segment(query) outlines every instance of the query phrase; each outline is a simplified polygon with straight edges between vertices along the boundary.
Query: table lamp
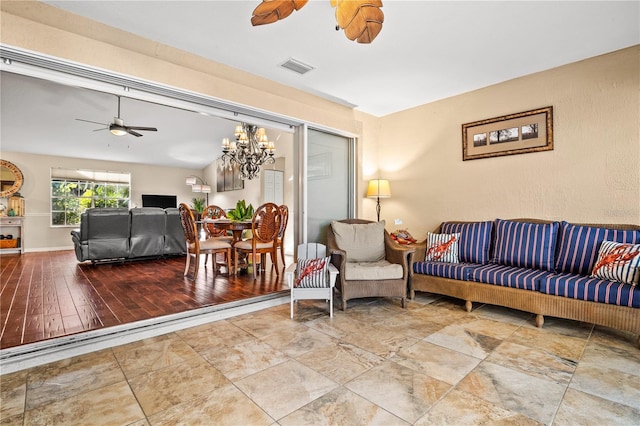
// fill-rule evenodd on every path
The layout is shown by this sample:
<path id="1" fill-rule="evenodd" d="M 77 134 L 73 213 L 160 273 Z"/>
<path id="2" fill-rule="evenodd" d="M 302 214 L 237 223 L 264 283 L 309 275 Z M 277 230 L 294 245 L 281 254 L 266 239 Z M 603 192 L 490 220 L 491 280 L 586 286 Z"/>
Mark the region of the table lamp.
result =
<path id="1" fill-rule="evenodd" d="M 389 181 L 384 179 L 374 179 L 369 181 L 368 188 L 366 196 L 369 198 L 376 198 L 377 200 L 376 208 L 377 216 L 377 220 L 380 221 L 380 212 L 381 208 L 380 203 L 380 198 L 390 198 L 391 195 Z"/>

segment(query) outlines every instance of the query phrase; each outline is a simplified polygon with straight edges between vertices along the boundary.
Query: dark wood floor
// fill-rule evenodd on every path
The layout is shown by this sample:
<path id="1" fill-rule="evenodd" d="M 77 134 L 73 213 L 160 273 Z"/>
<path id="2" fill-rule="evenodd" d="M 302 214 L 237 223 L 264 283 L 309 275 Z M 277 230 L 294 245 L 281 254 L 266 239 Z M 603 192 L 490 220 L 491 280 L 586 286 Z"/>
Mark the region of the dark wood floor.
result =
<path id="1" fill-rule="evenodd" d="M 283 287 L 282 264 L 279 277 L 273 268 L 268 268 L 254 281 L 251 273 L 244 272 L 230 277 L 225 273 L 214 275 L 210 259 L 206 268 L 203 257 L 196 282 L 183 276 L 185 261 L 184 257 L 95 265 L 77 262 L 73 251 L 0 255 L 0 349 L 96 329 L 113 326 L 281 291 Z"/>

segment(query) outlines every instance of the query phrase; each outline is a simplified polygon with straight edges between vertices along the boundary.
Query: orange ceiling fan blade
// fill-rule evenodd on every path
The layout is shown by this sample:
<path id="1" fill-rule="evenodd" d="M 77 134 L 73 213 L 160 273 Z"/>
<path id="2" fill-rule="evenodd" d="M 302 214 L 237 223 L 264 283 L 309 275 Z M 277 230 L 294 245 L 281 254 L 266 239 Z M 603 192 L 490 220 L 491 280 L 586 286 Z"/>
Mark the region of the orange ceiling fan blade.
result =
<path id="1" fill-rule="evenodd" d="M 381 31 L 384 20 L 384 15 L 381 9 L 383 5 L 381 0 L 331 0 L 332 6 L 336 8 L 336 19 L 339 27 L 345 30 L 345 35 L 351 40 L 355 40 L 359 43 L 371 43 Z"/>
<path id="2" fill-rule="evenodd" d="M 264 0 L 254 9 L 251 21 L 252 25 L 255 26 L 269 24 L 288 17 L 294 10 L 299 10 L 306 4 L 308 0 Z"/>

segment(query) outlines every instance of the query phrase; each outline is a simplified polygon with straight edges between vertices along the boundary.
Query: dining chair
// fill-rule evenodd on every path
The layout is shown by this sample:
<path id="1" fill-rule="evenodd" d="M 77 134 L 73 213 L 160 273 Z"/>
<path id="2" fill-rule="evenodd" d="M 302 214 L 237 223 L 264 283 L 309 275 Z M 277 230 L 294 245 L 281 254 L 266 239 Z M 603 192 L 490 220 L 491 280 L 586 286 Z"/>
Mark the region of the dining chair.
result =
<path id="1" fill-rule="evenodd" d="M 212 254 L 213 257 L 218 253 L 224 253 L 227 261 L 226 263 L 228 275 L 231 275 L 231 251 L 232 247 L 230 243 L 221 239 L 212 238 L 202 241 L 200 241 L 195 220 L 192 212 L 189 206 L 182 202 L 179 206 L 180 219 L 185 234 L 187 253 L 186 263 L 184 275 L 187 276 L 190 264 L 191 256 L 194 256 L 195 260 L 193 277 L 194 281 L 197 277 L 199 267 L 201 254 Z"/>
<path id="2" fill-rule="evenodd" d="M 256 278 L 257 262 L 257 255 L 260 254 L 260 266 L 261 270 L 265 270 L 266 254 L 270 254 L 272 262 L 276 269 L 276 274 L 279 275 L 279 270 L 277 260 L 277 240 L 281 225 L 282 219 L 282 215 L 278 206 L 273 203 L 265 203 L 257 208 L 252 218 L 252 224 L 251 228 L 252 238 L 250 239 L 236 242 L 233 247 L 234 251 L 234 262 L 237 267 L 238 263 L 238 257 L 239 253 L 243 253 L 247 255 L 251 254 L 253 263 L 252 268 L 254 280 Z"/>
<path id="3" fill-rule="evenodd" d="M 284 237 L 288 223 L 289 213 L 288 206 L 284 205 L 285 204 L 279 206 L 280 211 L 282 216 L 282 220 L 277 240 L 277 247 L 280 251 L 283 267 L 285 266 L 284 243 Z"/>
<path id="4" fill-rule="evenodd" d="M 326 246 L 318 243 L 298 244 L 297 251 L 297 261 L 289 265 L 285 271 L 285 277 L 290 289 L 290 315 L 293 319 L 294 311 L 294 302 L 300 300 L 323 299 L 329 302 L 329 309 L 330 317 L 333 317 L 333 292 L 338 274 L 338 270 L 334 265 L 330 263 L 330 256 L 327 257 Z"/>
<path id="5" fill-rule="evenodd" d="M 206 239 L 216 238 L 233 244 L 233 236 L 229 235 L 226 229 L 222 229 L 218 227 L 211 221 L 218 219 L 226 219 L 227 217 L 226 212 L 220 207 L 216 205 L 208 205 L 203 211 L 201 215 L 202 225 L 206 235 Z M 214 267 L 217 267 L 216 257 L 212 256 Z M 205 254 L 204 264 L 206 265 L 208 261 L 208 254 Z"/>
<path id="6" fill-rule="evenodd" d="M 230 243 L 234 238 L 228 234 L 226 229 L 217 228 L 214 223 L 209 220 L 223 219 L 227 218 L 226 212 L 221 207 L 214 205 L 208 205 L 204 210 L 201 216 L 203 223 L 203 227 L 205 231 L 207 239 L 212 238 L 222 238 L 228 240 Z"/>

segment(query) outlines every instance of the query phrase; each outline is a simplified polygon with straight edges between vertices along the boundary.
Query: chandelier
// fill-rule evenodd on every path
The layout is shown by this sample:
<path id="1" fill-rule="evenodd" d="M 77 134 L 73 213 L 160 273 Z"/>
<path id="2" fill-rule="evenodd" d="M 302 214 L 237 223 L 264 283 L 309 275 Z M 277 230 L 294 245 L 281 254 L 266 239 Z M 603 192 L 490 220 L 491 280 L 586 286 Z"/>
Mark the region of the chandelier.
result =
<path id="1" fill-rule="evenodd" d="M 227 138 L 222 139 L 222 147 L 223 155 L 219 158 L 224 162 L 229 164 L 234 163 L 238 166 L 241 178 L 250 180 L 258 176 L 261 166 L 266 163 L 275 163 L 274 157 L 275 149 L 274 143 L 268 140 L 265 129 L 249 124 L 243 123 L 235 127 L 235 141 L 231 141 Z"/>

